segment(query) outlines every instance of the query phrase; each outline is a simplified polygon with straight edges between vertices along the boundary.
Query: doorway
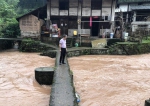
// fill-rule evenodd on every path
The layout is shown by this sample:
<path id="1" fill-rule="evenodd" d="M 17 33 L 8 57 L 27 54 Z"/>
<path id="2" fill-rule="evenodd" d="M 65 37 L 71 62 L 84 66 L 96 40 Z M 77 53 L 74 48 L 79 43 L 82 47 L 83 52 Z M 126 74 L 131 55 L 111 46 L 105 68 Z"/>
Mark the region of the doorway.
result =
<path id="1" fill-rule="evenodd" d="M 67 34 L 68 36 L 68 20 L 66 19 L 60 19 L 60 23 L 61 35 Z"/>
<path id="2" fill-rule="evenodd" d="M 92 18 L 92 36 L 98 36 L 99 30 L 99 21 L 98 23 L 99 19 L 100 18 Z"/>

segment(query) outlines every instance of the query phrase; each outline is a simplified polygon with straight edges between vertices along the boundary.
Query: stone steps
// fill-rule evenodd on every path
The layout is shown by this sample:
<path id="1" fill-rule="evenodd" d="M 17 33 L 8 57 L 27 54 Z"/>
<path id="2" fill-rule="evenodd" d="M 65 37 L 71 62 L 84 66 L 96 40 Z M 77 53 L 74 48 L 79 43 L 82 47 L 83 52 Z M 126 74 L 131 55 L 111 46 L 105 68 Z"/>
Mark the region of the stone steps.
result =
<path id="1" fill-rule="evenodd" d="M 71 48 L 73 46 L 72 42 L 73 44 L 73 39 L 71 38 L 67 38 L 66 44 L 67 48 Z"/>

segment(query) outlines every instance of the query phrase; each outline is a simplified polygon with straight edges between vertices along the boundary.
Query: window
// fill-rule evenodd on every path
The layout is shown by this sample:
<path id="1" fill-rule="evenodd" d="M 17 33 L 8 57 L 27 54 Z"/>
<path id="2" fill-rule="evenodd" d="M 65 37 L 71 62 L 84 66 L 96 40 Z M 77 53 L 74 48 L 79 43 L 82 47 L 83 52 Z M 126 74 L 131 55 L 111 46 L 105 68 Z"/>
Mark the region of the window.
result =
<path id="1" fill-rule="evenodd" d="M 139 26 L 137 27 L 142 29 L 143 28 L 144 29 L 148 27 L 148 25 L 137 25 Z"/>
<path id="2" fill-rule="evenodd" d="M 137 13 L 136 20 L 137 21 L 146 21 L 146 15 L 138 15 Z"/>
<path id="3" fill-rule="evenodd" d="M 60 0 L 59 3 L 59 10 L 68 10 L 69 8 L 69 1 L 67 0 L 66 1 Z"/>
<path id="4" fill-rule="evenodd" d="M 57 19 L 53 20 L 52 19 L 52 24 L 57 24 L 58 27 L 60 27 L 59 22 L 59 20 L 55 20 Z"/>
<path id="5" fill-rule="evenodd" d="M 105 20 L 108 20 L 108 16 L 105 16 Z"/>
<path id="6" fill-rule="evenodd" d="M 143 3 L 141 2 L 139 2 L 138 5 L 143 5 Z"/>
<path id="7" fill-rule="evenodd" d="M 84 22 L 81 22 L 82 29 L 90 29 L 90 17 L 84 17 L 80 20 L 82 21 Z"/>
<path id="8" fill-rule="evenodd" d="M 69 20 L 69 29 L 77 29 L 78 27 L 77 20 Z"/>
<path id="9" fill-rule="evenodd" d="M 110 29 L 111 26 L 109 22 L 100 22 L 100 29 Z"/>
<path id="10" fill-rule="evenodd" d="M 92 10 L 101 10 L 102 6 L 102 0 L 92 0 L 91 2 L 91 6 Z"/>

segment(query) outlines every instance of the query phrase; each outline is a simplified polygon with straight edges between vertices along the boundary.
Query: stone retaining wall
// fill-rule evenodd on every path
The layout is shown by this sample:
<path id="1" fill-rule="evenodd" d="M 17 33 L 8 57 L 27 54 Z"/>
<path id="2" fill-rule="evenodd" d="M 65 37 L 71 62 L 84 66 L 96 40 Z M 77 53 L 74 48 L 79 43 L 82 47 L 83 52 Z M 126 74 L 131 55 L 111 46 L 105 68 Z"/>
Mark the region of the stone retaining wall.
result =
<path id="1" fill-rule="evenodd" d="M 109 47 L 109 54 L 114 55 L 132 55 L 141 54 L 150 53 L 150 43 L 140 43 L 142 44 L 134 43 L 129 43 L 125 44 L 121 43 L 116 43 L 118 44 L 115 44 Z"/>
<path id="2" fill-rule="evenodd" d="M 82 47 L 82 49 L 79 48 L 77 49 L 68 50 L 67 53 L 67 57 L 79 56 L 84 55 L 107 55 L 108 53 L 108 49 L 104 48 L 105 49 L 98 49 L 94 48 L 96 49 L 92 48 L 87 48 L 83 49 Z M 55 58 L 56 56 L 56 50 L 50 50 L 49 51 L 45 51 L 40 55 L 46 56 L 50 56 L 48 57 Z"/>
<path id="3" fill-rule="evenodd" d="M 81 50 L 72 50 L 67 52 L 67 57 L 79 56 L 84 55 L 104 55 L 108 54 L 107 49 L 83 49 Z"/>

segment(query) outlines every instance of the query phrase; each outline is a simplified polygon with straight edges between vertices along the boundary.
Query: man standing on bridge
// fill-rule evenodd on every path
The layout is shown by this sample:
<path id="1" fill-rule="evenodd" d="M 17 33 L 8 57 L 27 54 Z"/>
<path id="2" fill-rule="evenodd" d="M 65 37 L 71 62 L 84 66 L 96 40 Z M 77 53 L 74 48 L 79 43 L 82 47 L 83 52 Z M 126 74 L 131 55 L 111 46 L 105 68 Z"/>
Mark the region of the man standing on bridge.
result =
<path id="1" fill-rule="evenodd" d="M 60 66 L 62 64 L 67 64 L 64 62 L 67 49 L 66 44 L 67 35 L 63 35 L 63 37 L 59 42 L 59 46 L 61 54 L 60 55 L 60 62 L 59 60 L 60 64 L 59 62 Z"/>

